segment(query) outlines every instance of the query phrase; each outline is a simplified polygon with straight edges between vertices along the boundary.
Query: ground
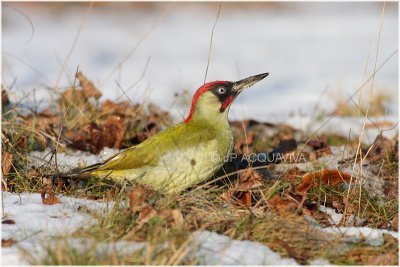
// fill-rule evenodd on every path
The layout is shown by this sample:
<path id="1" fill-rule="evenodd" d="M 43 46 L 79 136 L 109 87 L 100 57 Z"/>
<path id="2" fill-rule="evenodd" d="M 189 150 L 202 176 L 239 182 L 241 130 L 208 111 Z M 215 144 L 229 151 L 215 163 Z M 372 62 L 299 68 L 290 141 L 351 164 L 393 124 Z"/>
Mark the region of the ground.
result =
<path id="1" fill-rule="evenodd" d="M 331 115 L 301 120 L 288 117 L 287 124 L 274 124 L 252 120 L 232 121 L 231 125 L 235 138 L 234 154 L 236 159 L 246 159 L 247 166 L 226 165 L 223 172 L 207 181 L 178 195 L 166 195 L 140 185 L 92 179 L 80 181 L 50 179 L 48 175 L 98 162 L 123 149 L 141 142 L 173 123 L 169 113 L 153 105 L 147 106 L 126 102 L 100 101 L 100 91 L 81 73 L 77 73 L 77 86 L 66 89 L 57 99 L 55 106 L 39 112 L 23 113 L 19 105 L 7 99 L 7 87 L 2 91 L 3 133 L 2 168 L 4 176 L 2 182 L 2 259 L 4 264 L 200 264 L 204 265 L 227 264 L 259 265 L 340 264 L 398 265 L 398 130 L 395 118 L 378 116 L 371 117 L 335 115 L 329 127 L 318 130 Z M 353 132 L 349 135 L 347 125 L 352 125 Z"/>

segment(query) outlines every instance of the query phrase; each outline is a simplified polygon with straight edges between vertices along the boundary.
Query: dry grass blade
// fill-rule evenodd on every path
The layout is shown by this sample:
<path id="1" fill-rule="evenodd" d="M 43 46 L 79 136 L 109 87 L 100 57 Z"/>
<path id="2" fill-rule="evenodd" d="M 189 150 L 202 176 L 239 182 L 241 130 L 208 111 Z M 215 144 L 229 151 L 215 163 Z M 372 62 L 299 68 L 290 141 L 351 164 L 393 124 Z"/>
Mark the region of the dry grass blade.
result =
<path id="1" fill-rule="evenodd" d="M 397 49 L 389 55 L 375 70 L 373 74 L 350 96 L 353 97 L 359 93 L 366 85 L 368 85 L 371 80 L 374 79 L 375 75 L 383 68 L 390 59 L 398 53 L 398 49 Z M 336 114 L 332 114 L 322 125 L 311 134 L 310 134 L 305 143 L 306 144 L 326 125 L 336 116 Z M 345 101 L 345 103 L 346 103 L 352 100 L 350 98 Z"/>
<path id="2" fill-rule="evenodd" d="M 62 68 L 54 86 L 54 90 L 57 90 L 62 76 L 70 58 L 73 52 L 81 33 L 84 26 L 92 10 L 92 8 L 94 4 L 94 2 L 90 2 L 89 6 L 81 22 L 78 30 L 76 34 L 70 49 L 64 62 Z"/>
<path id="3" fill-rule="evenodd" d="M 28 40 L 23 43 L 23 45 L 26 45 L 30 43 L 33 38 L 35 31 L 34 25 L 33 24 L 31 20 L 25 13 L 18 9 L 14 7 L 11 7 L 6 4 L 3 3 L 2 6 L 13 10 L 15 11 L 24 17 L 28 22 L 31 28 L 31 34 Z"/>
<path id="4" fill-rule="evenodd" d="M 100 87 L 101 87 L 109 80 L 111 76 L 121 68 L 129 59 L 135 52 L 138 48 L 144 41 L 147 37 L 158 25 L 164 18 L 172 8 L 174 4 L 174 2 L 173 2 L 169 4 L 169 5 L 162 13 L 157 19 L 144 34 L 136 44 L 127 54 L 116 66 L 100 83 Z"/>
<path id="5" fill-rule="evenodd" d="M 209 65 L 210 63 L 211 53 L 213 38 L 215 28 L 218 21 L 221 9 L 221 5 L 219 5 L 219 7 L 216 19 L 213 26 L 210 39 L 210 42 L 208 54 L 207 66 L 206 68 L 204 80 L 204 85 L 206 82 L 208 71 Z"/>

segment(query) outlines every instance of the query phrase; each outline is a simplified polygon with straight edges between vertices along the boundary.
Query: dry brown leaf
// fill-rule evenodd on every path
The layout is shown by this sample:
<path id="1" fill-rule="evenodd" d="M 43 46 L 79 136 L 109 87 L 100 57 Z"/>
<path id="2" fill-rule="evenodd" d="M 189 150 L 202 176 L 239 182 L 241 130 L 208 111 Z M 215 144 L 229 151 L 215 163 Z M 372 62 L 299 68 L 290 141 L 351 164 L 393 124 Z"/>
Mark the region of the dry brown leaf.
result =
<path id="1" fill-rule="evenodd" d="M 342 202 L 338 200 L 334 200 L 332 203 L 332 205 L 338 213 L 339 212 L 343 212 L 345 207 L 345 206 Z"/>
<path id="2" fill-rule="evenodd" d="M 389 253 L 386 253 L 378 255 L 369 255 L 368 258 L 366 265 L 374 266 L 379 265 L 391 266 L 391 265 L 395 266 L 397 265 L 398 267 L 398 256 L 396 253 L 392 253 L 388 252 Z"/>
<path id="3" fill-rule="evenodd" d="M 391 221 L 392 227 L 395 231 L 398 231 L 399 225 L 399 216 L 397 212 L 393 220 Z"/>
<path id="4" fill-rule="evenodd" d="M 263 179 L 261 175 L 255 170 L 251 168 L 248 168 L 240 174 L 237 185 L 234 190 L 240 191 L 244 191 L 256 188 L 262 185 L 263 183 Z"/>
<path id="5" fill-rule="evenodd" d="M 1 96 L 2 102 L 2 106 L 3 108 L 9 104 L 10 103 L 7 92 L 5 89 L 2 89 Z"/>
<path id="6" fill-rule="evenodd" d="M 1 246 L 4 247 L 10 247 L 16 243 L 17 242 L 13 239 L 11 238 L 9 239 L 2 239 L 1 242 Z"/>
<path id="7" fill-rule="evenodd" d="M 298 208 L 298 204 L 292 200 L 290 199 L 284 199 L 278 195 L 274 195 L 273 197 L 268 200 L 268 206 L 277 213 L 282 216 L 286 216 L 290 214 L 293 215 L 297 209 Z"/>
<path id="8" fill-rule="evenodd" d="M 100 152 L 104 147 L 120 148 L 124 137 L 124 127 L 123 122 L 120 118 L 116 117 L 109 117 L 106 121 L 99 125 L 94 123 L 90 123 L 85 125 L 79 130 L 70 130 L 65 133 L 65 137 L 69 139 L 71 142 L 70 146 L 77 149 L 91 152 L 96 154 Z"/>
<path id="9" fill-rule="evenodd" d="M 182 214 L 180 210 L 176 209 L 169 209 L 167 210 L 162 210 L 158 212 L 158 215 L 162 218 L 169 221 L 174 221 L 172 222 L 176 225 L 181 225 L 184 223 L 184 219 Z"/>
<path id="10" fill-rule="evenodd" d="M 102 131 L 103 147 L 105 146 L 113 148 L 120 148 L 123 140 L 125 131 L 122 119 L 116 116 L 114 116 L 109 118 L 104 122 L 102 123 L 101 127 Z"/>
<path id="11" fill-rule="evenodd" d="M 149 193 L 147 189 L 143 186 L 138 184 L 132 189 L 129 195 L 129 203 L 131 211 L 135 211 L 139 208 L 142 207 L 145 201 L 148 197 Z"/>
<path id="12" fill-rule="evenodd" d="M 239 153 L 251 153 L 254 151 L 251 149 L 252 143 L 253 145 L 254 138 L 255 136 L 253 132 L 247 132 L 247 134 L 240 139 L 238 139 L 235 143 L 234 147 L 236 152 Z"/>
<path id="13" fill-rule="evenodd" d="M 57 198 L 51 190 L 50 188 L 46 188 L 48 189 L 43 189 L 41 192 L 42 203 L 45 205 L 52 205 L 56 204 L 61 203 L 60 199 Z M 46 194 L 47 192 L 47 196 L 46 198 Z"/>
<path id="14" fill-rule="evenodd" d="M 295 167 L 291 169 L 284 174 L 284 179 L 290 182 L 293 182 L 298 181 L 299 177 L 301 177 L 305 172 L 296 167 Z"/>
<path id="15" fill-rule="evenodd" d="M 319 182 L 319 181 L 325 184 L 334 186 L 339 184 L 343 182 L 349 182 L 351 178 L 351 175 L 337 170 L 336 170 L 327 169 L 323 170 L 311 173 L 307 173 L 303 175 L 301 184 L 298 185 L 296 189 L 296 193 L 306 193 L 309 188 L 318 186 Z"/>
<path id="16" fill-rule="evenodd" d="M 377 136 L 373 144 L 372 145 L 372 149 L 371 147 L 364 151 L 365 154 L 369 149 L 369 155 L 368 153 L 367 158 L 371 161 L 379 160 L 382 159 L 386 159 L 391 155 L 394 150 L 396 145 L 395 142 L 386 138 L 381 135 Z"/>
<path id="17" fill-rule="evenodd" d="M 156 216 L 157 216 L 157 210 L 154 208 L 148 205 L 146 205 L 140 209 L 139 215 L 137 223 L 138 223 L 138 227 L 140 227 L 146 223 L 152 218 Z"/>
<path id="18" fill-rule="evenodd" d="M 251 207 L 252 194 L 249 190 L 257 188 L 263 184 L 263 179 L 260 173 L 253 169 L 249 168 L 242 172 L 239 178 L 231 189 L 221 194 L 221 198 L 227 201 L 231 201 L 237 205 L 238 200 L 241 204 L 247 205 L 245 206 Z"/>
<path id="19" fill-rule="evenodd" d="M 101 117 L 106 117 L 111 115 L 118 116 L 125 118 L 133 118 L 140 117 L 144 116 L 142 106 L 138 105 L 133 106 L 128 103 L 130 102 L 124 101 L 117 104 L 110 100 L 107 100 L 102 103 L 101 112 Z"/>
<path id="20" fill-rule="evenodd" d="M 40 130 L 51 134 L 53 128 L 57 127 L 57 129 L 60 122 L 60 118 L 58 117 L 53 113 L 48 110 L 45 110 L 41 112 L 36 114 L 30 114 L 27 116 L 25 118 L 26 125 L 29 127 L 33 127 L 34 124 L 35 131 L 36 130 Z"/>
<path id="21" fill-rule="evenodd" d="M 290 246 L 289 243 L 285 242 L 284 240 L 280 240 L 280 243 L 282 247 L 286 250 L 290 258 L 293 258 L 298 261 L 303 262 L 310 258 L 311 254 L 310 251 L 305 250 L 303 249 L 299 249 L 294 246 Z"/>
<path id="22" fill-rule="evenodd" d="M 89 100 L 83 91 L 75 88 L 69 88 L 63 92 L 61 96 L 58 100 L 58 108 L 60 112 L 65 118 L 64 123 L 67 129 L 79 129 L 83 126 L 91 122 L 91 120 L 95 117 L 97 109 Z"/>
<path id="23" fill-rule="evenodd" d="M 2 156 L 2 171 L 5 178 L 6 175 L 7 177 L 10 172 L 12 165 L 13 159 L 13 155 L 5 151 L 3 151 Z"/>
<path id="24" fill-rule="evenodd" d="M 87 98 L 92 97 L 96 98 L 94 99 L 99 99 L 102 95 L 102 93 L 95 87 L 93 83 L 84 76 L 83 73 L 79 71 L 76 76 L 79 81 L 81 88 L 82 86 L 83 92 Z"/>
<path id="25" fill-rule="evenodd" d="M 15 224 L 15 221 L 11 219 L 4 219 L 6 220 L 2 220 L 2 224 Z"/>
<path id="26" fill-rule="evenodd" d="M 394 127 L 395 124 L 391 121 L 386 120 L 382 121 L 372 123 L 368 123 L 364 126 L 367 128 L 375 128 L 375 129 L 379 127 L 379 128 L 383 129 L 387 128 L 391 128 Z"/>
<path id="27" fill-rule="evenodd" d="M 248 207 L 251 207 L 251 192 L 243 192 L 243 194 L 239 197 L 237 198 L 241 201 Z"/>
<path id="28" fill-rule="evenodd" d="M 327 139 L 324 135 L 324 137 L 317 140 L 311 140 L 306 144 L 314 150 L 312 151 L 314 152 L 310 153 L 310 160 L 312 161 L 317 159 L 321 157 L 322 156 L 328 155 L 332 155 L 332 152 L 327 142 Z"/>

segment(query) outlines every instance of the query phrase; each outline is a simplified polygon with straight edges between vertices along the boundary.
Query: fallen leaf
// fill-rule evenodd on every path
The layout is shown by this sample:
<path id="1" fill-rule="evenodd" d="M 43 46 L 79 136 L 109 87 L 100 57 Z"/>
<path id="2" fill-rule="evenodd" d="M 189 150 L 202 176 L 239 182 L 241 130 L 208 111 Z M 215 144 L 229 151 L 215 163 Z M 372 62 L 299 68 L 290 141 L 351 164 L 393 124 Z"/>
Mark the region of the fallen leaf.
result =
<path id="1" fill-rule="evenodd" d="M 343 212 L 345 207 L 345 206 L 341 201 L 337 200 L 333 200 L 332 202 L 332 206 L 333 206 L 336 212 Z"/>
<path id="2" fill-rule="evenodd" d="M 251 168 L 247 169 L 241 173 L 236 186 L 235 189 L 237 191 L 244 191 L 256 188 L 262 185 L 263 179 L 261 175 L 255 170 Z"/>
<path id="3" fill-rule="evenodd" d="M 3 151 L 2 156 L 2 171 L 4 176 L 8 176 L 8 175 L 10 172 L 12 165 L 13 159 L 13 155 L 5 151 Z"/>
<path id="4" fill-rule="evenodd" d="M 393 221 L 392 219 L 391 223 L 393 230 L 398 231 L 399 223 L 399 217 L 397 212 L 396 215 L 395 214 Z"/>
<path id="5" fill-rule="evenodd" d="M 65 120 L 64 122 L 66 129 L 75 130 L 79 129 L 83 126 L 91 122 L 92 118 L 96 112 L 96 108 L 89 100 L 82 90 L 75 88 L 69 88 L 63 92 L 58 100 L 58 108 L 60 113 L 65 115 Z"/>
<path id="6" fill-rule="evenodd" d="M 145 201 L 148 197 L 149 193 L 147 189 L 144 186 L 137 184 L 131 191 L 129 195 L 129 204 L 131 211 L 135 211 L 139 209 L 138 208 L 142 207 Z"/>
<path id="7" fill-rule="evenodd" d="M 238 201 L 248 207 L 251 207 L 252 194 L 251 194 L 250 190 L 257 188 L 263 184 L 263 179 L 260 173 L 255 170 L 251 168 L 248 168 L 240 174 L 240 177 L 236 181 L 233 187 L 227 191 L 221 194 L 221 198 L 227 201 L 233 201 L 235 204 Z"/>
<path id="8" fill-rule="evenodd" d="M 251 207 L 251 192 L 243 192 L 243 193 L 240 197 L 236 197 L 245 204 L 247 207 Z"/>
<path id="9" fill-rule="evenodd" d="M 114 148 L 120 148 L 123 140 L 125 131 L 124 129 L 124 125 L 122 119 L 116 116 L 112 116 L 114 117 L 110 117 L 105 121 L 101 124 L 102 134 L 102 140 L 103 144 L 102 145 L 107 147 Z"/>
<path id="10" fill-rule="evenodd" d="M 104 147 L 116 148 L 120 148 L 124 137 L 124 128 L 123 121 L 119 118 L 114 116 L 109 118 L 101 124 L 91 123 L 85 125 L 79 130 L 70 130 L 65 133 L 65 137 L 71 142 L 70 146 L 77 149 L 91 152 L 95 154 L 99 153 Z"/>
<path id="11" fill-rule="evenodd" d="M 296 211 L 298 207 L 298 204 L 294 201 L 290 199 L 284 199 L 280 196 L 279 195 L 275 195 L 267 201 L 269 207 L 280 215 L 283 216 L 291 215 L 295 214 Z"/>
<path id="12" fill-rule="evenodd" d="M 142 106 L 138 105 L 131 106 L 129 102 L 125 101 L 119 103 L 115 103 L 111 100 L 107 100 L 102 103 L 101 110 L 101 117 L 106 117 L 111 115 L 114 116 L 119 116 L 123 118 L 130 118 L 128 119 L 139 118 L 145 116 Z"/>
<path id="13" fill-rule="evenodd" d="M 296 189 L 296 193 L 306 193 L 309 188 L 318 186 L 319 182 L 317 181 L 320 181 L 325 184 L 334 186 L 339 184 L 343 182 L 349 182 L 351 179 L 351 175 L 337 170 L 326 169 L 324 170 L 323 170 L 311 173 L 307 173 L 303 175 L 301 184 L 298 185 Z"/>
<path id="14" fill-rule="evenodd" d="M 328 155 L 332 155 L 332 152 L 329 146 L 328 145 L 327 138 L 325 135 L 324 137 L 320 138 L 317 140 L 311 140 L 306 144 L 314 150 L 312 151 L 314 152 L 310 153 L 310 160 L 312 161 L 317 159 L 321 157 L 322 156 Z"/>
<path id="15" fill-rule="evenodd" d="M 87 98 L 92 97 L 96 98 L 94 99 L 99 99 L 102 95 L 102 93 L 95 87 L 93 83 L 84 76 L 82 72 L 78 71 L 76 76 L 79 81 L 81 87 L 83 91 L 83 92 Z"/>
<path id="16" fill-rule="evenodd" d="M 2 220 L 2 224 L 15 224 L 15 221 L 10 219 L 4 219 L 6 220 Z"/>
<path id="17" fill-rule="evenodd" d="M 280 240 L 280 243 L 282 247 L 286 250 L 290 258 L 293 258 L 301 263 L 305 263 L 307 259 L 309 259 L 311 255 L 310 251 L 302 249 L 299 249 L 294 246 L 290 246 L 289 243 L 286 242 L 282 240 Z"/>
<path id="18" fill-rule="evenodd" d="M 1 242 L 1 246 L 4 247 L 10 247 L 16 243 L 16 241 L 15 240 L 10 238 L 11 239 L 2 239 Z"/>
<path id="19" fill-rule="evenodd" d="M 381 121 L 372 123 L 368 123 L 364 126 L 367 128 L 376 128 L 374 129 L 378 128 L 382 129 L 386 128 L 390 128 L 394 127 L 395 124 L 391 121 L 385 120 Z"/>
<path id="20" fill-rule="evenodd" d="M 1 94 L 2 106 L 3 108 L 9 104 L 10 104 L 10 101 L 8 97 L 7 91 L 4 89 L 3 88 Z"/>
<path id="21" fill-rule="evenodd" d="M 149 221 L 152 218 L 156 216 L 157 216 L 157 210 L 154 208 L 148 205 L 146 205 L 140 209 L 139 216 L 137 221 L 138 225 L 139 228 Z"/>
<path id="22" fill-rule="evenodd" d="M 254 133 L 252 132 L 248 132 L 247 134 L 242 137 L 242 138 L 237 140 L 234 147 L 236 152 L 239 153 L 248 153 L 246 154 L 253 152 L 250 148 L 252 146 L 254 139 Z"/>
<path id="23" fill-rule="evenodd" d="M 184 223 L 184 219 L 182 214 L 180 210 L 176 209 L 169 209 L 167 210 L 161 210 L 158 214 L 160 217 L 166 220 L 172 221 L 174 225 L 181 225 Z"/>
<path id="24" fill-rule="evenodd" d="M 45 205 L 53 205 L 61 202 L 54 194 L 51 190 L 50 188 L 46 188 L 41 191 L 42 204 L 43 203 Z M 46 194 L 47 192 L 47 196 L 46 198 Z"/>
<path id="25" fill-rule="evenodd" d="M 369 151 L 369 153 L 367 156 L 367 160 L 368 158 L 371 162 L 372 161 L 383 159 L 388 159 L 388 157 L 392 154 L 394 150 L 396 145 L 395 142 L 386 138 L 381 135 L 378 135 L 375 140 L 373 144 L 368 149 L 364 150 L 364 153 L 368 153 L 366 152 Z"/>
<path id="26" fill-rule="evenodd" d="M 373 266 L 376 265 L 382 265 L 389 266 L 393 265 L 394 266 L 398 266 L 398 254 L 396 253 L 387 252 L 387 253 L 376 255 L 372 255 L 368 256 L 368 260 L 366 264 L 367 265 Z"/>
<path id="27" fill-rule="evenodd" d="M 305 172 L 296 167 L 295 167 L 291 169 L 284 174 L 284 179 L 290 182 L 293 182 L 298 181 L 299 177 L 303 176 Z"/>

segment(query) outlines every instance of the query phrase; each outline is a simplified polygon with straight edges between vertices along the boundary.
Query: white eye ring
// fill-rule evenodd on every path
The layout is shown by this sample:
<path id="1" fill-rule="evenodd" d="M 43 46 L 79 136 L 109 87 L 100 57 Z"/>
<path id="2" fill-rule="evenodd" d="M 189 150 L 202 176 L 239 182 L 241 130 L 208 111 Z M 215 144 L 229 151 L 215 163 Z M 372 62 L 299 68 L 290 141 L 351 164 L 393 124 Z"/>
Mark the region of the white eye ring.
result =
<path id="1" fill-rule="evenodd" d="M 226 91 L 227 90 L 223 87 L 219 87 L 218 89 L 218 93 L 220 94 L 224 94 Z"/>

